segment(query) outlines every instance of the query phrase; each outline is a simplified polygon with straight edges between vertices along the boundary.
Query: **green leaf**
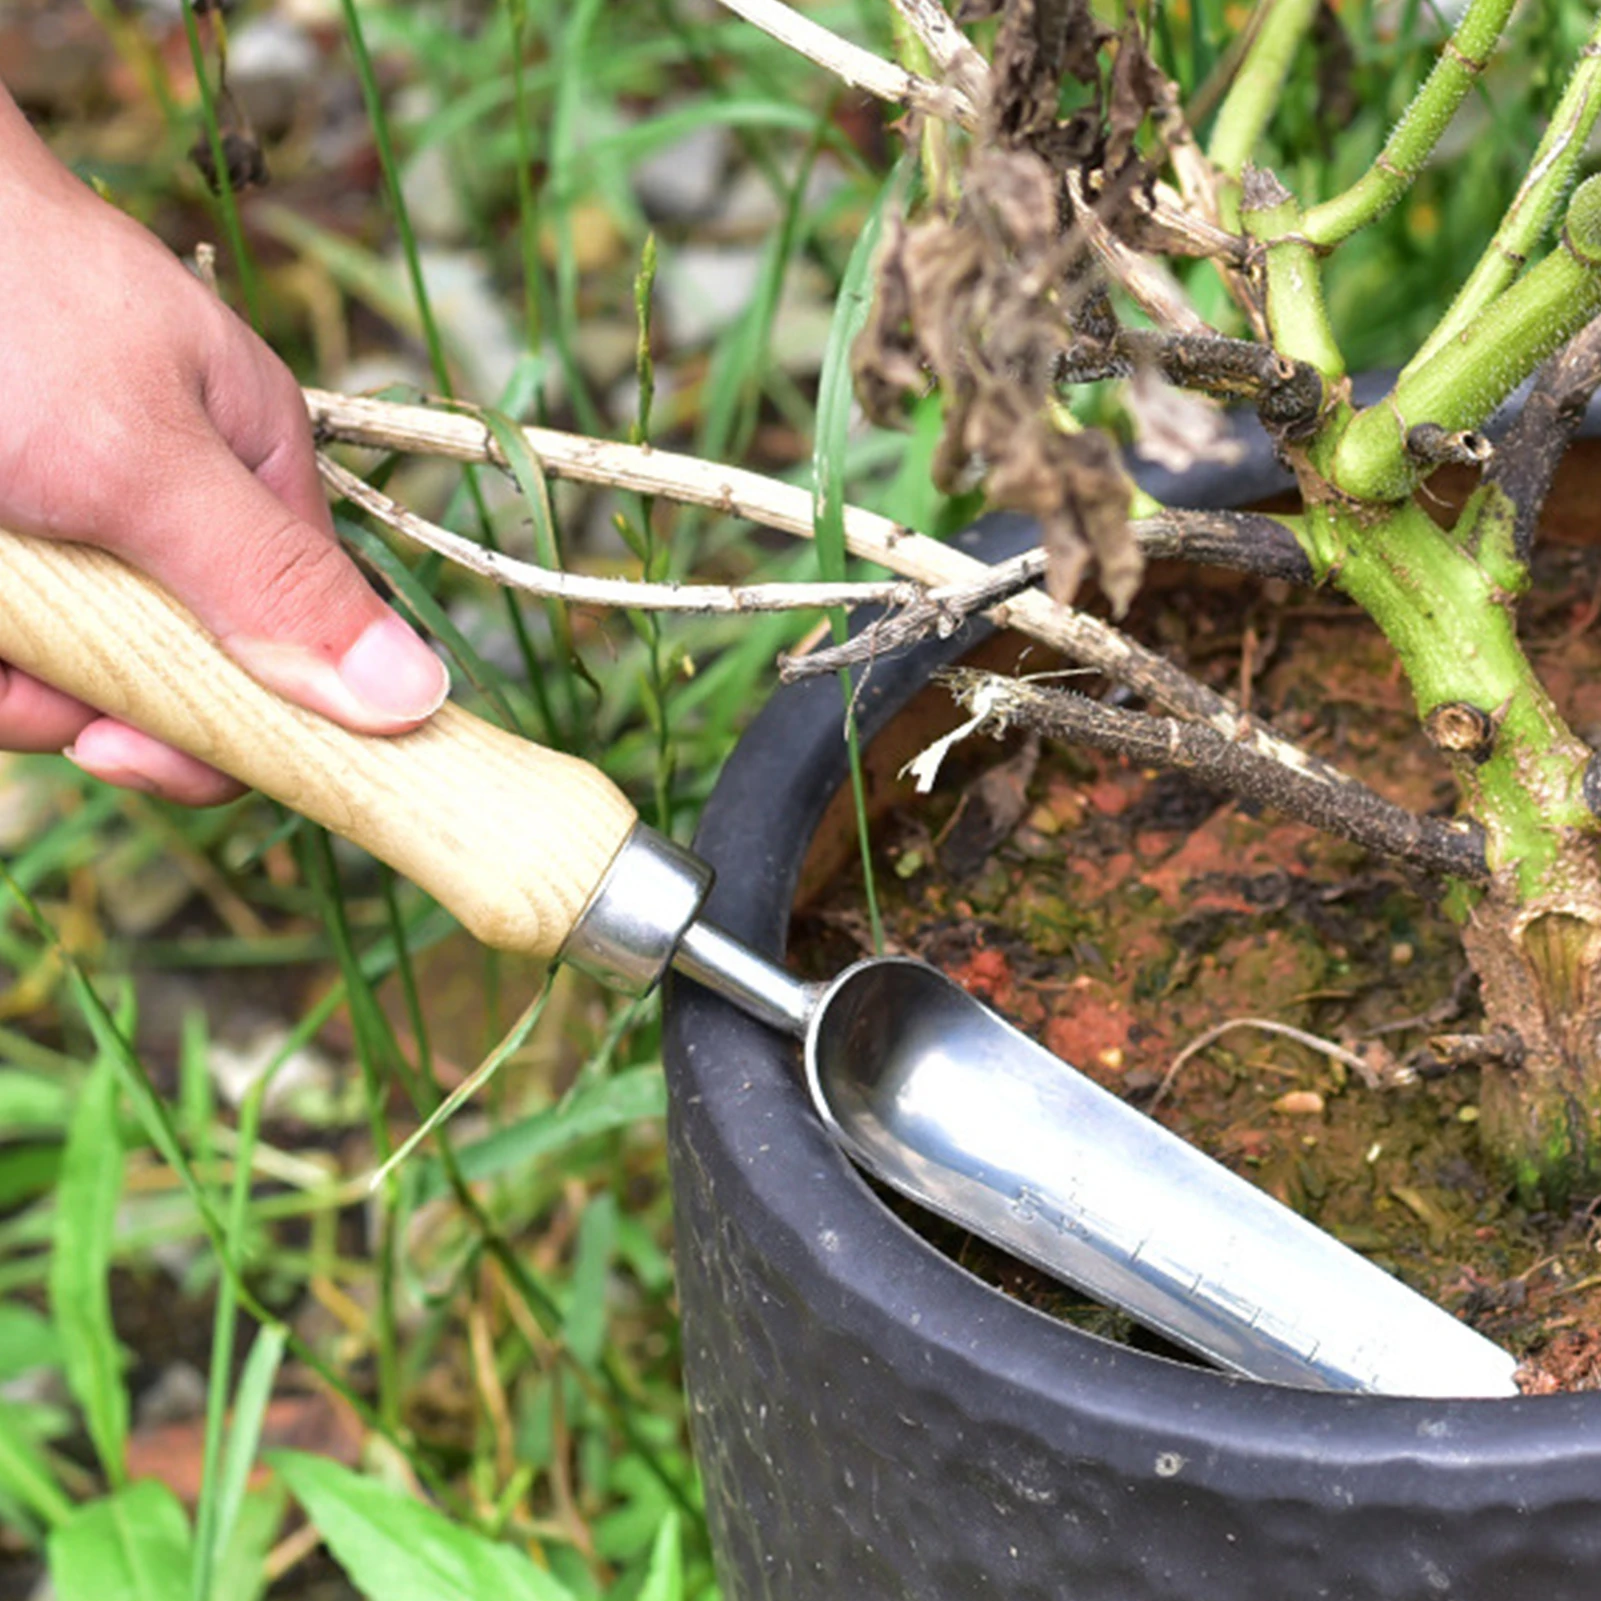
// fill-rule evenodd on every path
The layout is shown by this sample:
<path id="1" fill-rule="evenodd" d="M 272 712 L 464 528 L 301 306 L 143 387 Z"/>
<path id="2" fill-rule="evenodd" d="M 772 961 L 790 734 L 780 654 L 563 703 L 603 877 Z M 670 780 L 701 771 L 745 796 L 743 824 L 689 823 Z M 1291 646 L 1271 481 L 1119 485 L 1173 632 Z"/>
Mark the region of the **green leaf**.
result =
<path id="1" fill-rule="evenodd" d="M 283 1454 L 273 1461 L 353 1583 L 371 1601 L 550 1601 L 572 1601 L 571 1592 L 537 1567 L 521 1552 L 454 1523 L 433 1508 L 327 1460 L 302 1454 Z"/>
<path id="2" fill-rule="evenodd" d="M 0 1128 L 10 1137 L 31 1134 L 58 1133 L 68 1121 L 69 1093 L 66 1085 L 41 1073 L 11 1069 L 0 1070 Z"/>
<path id="3" fill-rule="evenodd" d="M 517 729 L 515 715 L 503 694 L 502 675 L 485 661 L 450 617 L 444 605 L 431 595 L 399 555 L 392 551 L 379 537 L 349 519 L 336 515 L 335 524 L 344 541 L 354 547 L 397 590 L 396 598 L 422 628 L 439 640 L 476 689 L 490 701 L 493 712 L 502 726 Z"/>
<path id="4" fill-rule="evenodd" d="M 58 1601 L 188 1601 L 189 1532 L 182 1506 L 171 1490 L 157 1481 L 146 1479 L 82 1508 L 52 1533 L 48 1542 L 49 1570 Z"/>
<path id="5" fill-rule="evenodd" d="M 249 1475 L 259 1447 L 264 1417 L 287 1340 L 287 1329 L 275 1324 L 262 1327 L 252 1347 L 239 1383 L 232 1424 L 222 1468 L 214 1537 L 216 1550 L 228 1550 L 245 1498 Z"/>
<path id="6" fill-rule="evenodd" d="M 53 1367 L 59 1364 L 60 1353 L 55 1334 L 49 1321 L 31 1307 L 13 1303 L 0 1303 L 0 1385 L 37 1368 Z"/>
<path id="7" fill-rule="evenodd" d="M 58 1485 L 45 1457 L 29 1433 L 18 1410 L 9 1403 L 0 1401 L 0 1494 L 25 1507 L 48 1524 L 61 1525 L 73 1515 L 72 1503 Z"/>
<path id="8" fill-rule="evenodd" d="M 846 551 L 844 531 L 845 466 L 853 393 L 850 357 L 852 346 L 867 321 L 873 293 L 872 270 L 887 204 L 899 191 L 907 168 L 905 157 L 884 182 L 853 247 L 842 281 L 820 373 L 814 452 L 814 529 L 819 571 L 824 580 L 841 581 L 846 575 Z"/>
<path id="9" fill-rule="evenodd" d="M 617 1206 L 614 1195 L 605 1192 L 592 1197 L 585 1207 L 579 1224 L 571 1286 L 571 1296 L 565 1320 L 565 1344 L 575 1359 L 586 1367 L 594 1367 L 604 1347 L 608 1320 L 607 1292 L 616 1245 Z"/>
<path id="10" fill-rule="evenodd" d="M 680 1516 L 674 1511 L 664 1519 L 655 1541 L 645 1581 L 640 1591 L 638 1601 L 684 1601 L 685 1593 L 681 1541 Z"/>
<path id="11" fill-rule="evenodd" d="M 86 1425 L 104 1470 L 115 1485 L 124 1482 L 129 1403 L 122 1380 L 122 1360 L 111 1317 L 109 1272 L 124 1165 L 118 1132 L 118 1081 L 111 1060 L 103 1055 L 84 1084 L 70 1126 L 57 1195 L 56 1221 L 49 1279 L 51 1309 L 58 1331 L 69 1389 L 85 1414 Z"/>
<path id="12" fill-rule="evenodd" d="M 276 1479 L 262 1489 L 251 1491 L 243 1501 L 229 1541 L 216 1567 L 208 1601 L 257 1601 L 267 1587 L 266 1561 L 278 1536 L 288 1498 L 284 1488 Z"/>

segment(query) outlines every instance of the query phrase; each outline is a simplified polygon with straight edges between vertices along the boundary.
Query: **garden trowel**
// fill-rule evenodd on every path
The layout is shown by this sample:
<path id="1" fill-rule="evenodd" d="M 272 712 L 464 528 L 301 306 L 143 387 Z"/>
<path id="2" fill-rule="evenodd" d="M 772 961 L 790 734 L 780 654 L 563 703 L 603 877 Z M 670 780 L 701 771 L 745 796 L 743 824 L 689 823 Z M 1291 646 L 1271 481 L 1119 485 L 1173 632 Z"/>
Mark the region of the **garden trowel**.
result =
<path id="1" fill-rule="evenodd" d="M 491 946 L 573 961 L 618 986 L 643 993 L 672 965 L 766 1022 L 803 1039 L 806 1080 L 819 1115 L 848 1153 L 889 1186 L 1228 1369 L 1259 1379 L 1315 1388 L 1422 1396 L 1496 1396 L 1516 1393 L 1513 1358 L 1437 1306 L 1055 1058 L 930 967 L 900 958 L 861 961 L 824 986 L 803 983 L 698 918 L 711 875 L 706 865 L 641 824 L 625 796 L 596 768 L 510 735 L 449 704 L 419 730 L 393 739 L 357 735 L 282 700 L 249 677 L 176 601 L 114 558 L 90 548 L 0 534 L 0 658 L 195 755 L 362 846 L 416 882 Z"/>

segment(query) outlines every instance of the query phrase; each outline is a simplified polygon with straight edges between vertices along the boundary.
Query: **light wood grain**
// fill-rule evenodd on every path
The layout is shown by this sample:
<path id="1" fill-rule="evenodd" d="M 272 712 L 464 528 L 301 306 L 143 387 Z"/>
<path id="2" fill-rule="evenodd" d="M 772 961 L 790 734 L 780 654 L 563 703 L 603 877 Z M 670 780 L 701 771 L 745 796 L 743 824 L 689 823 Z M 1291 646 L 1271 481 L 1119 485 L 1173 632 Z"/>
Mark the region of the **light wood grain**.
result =
<path id="1" fill-rule="evenodd" d="M 116 559 L 93 548 L 25 538 L 0 529 L 0 658 L 212 764 L 370 851 L 446 905 L 479 939 L 498 948 L 554 956 L 636 821 L 633 807 L 611 781 L 590 765 L 511 736 L 451 704 L 413 733 L 391 738 L 359 735 L 284 701 L 252 680 L 179 603 Z"/>

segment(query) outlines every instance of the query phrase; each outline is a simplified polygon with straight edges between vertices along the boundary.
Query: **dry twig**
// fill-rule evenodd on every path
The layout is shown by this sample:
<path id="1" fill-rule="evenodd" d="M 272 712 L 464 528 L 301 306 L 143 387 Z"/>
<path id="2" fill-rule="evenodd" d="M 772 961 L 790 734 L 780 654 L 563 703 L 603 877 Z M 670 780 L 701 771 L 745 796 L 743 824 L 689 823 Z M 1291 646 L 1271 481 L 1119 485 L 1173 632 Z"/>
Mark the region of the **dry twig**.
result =
<path id="1" fill-rule="evenodd" d="M 1035 591 L 1025 591 L 992 608 L 987 616 L 999 626 L 1012 627 L 1082 665 L 1096 668 L 1170 714 L 1203 722 L 1244 750 L 1334 786 L 1351 783 L 1337 768 L 1303 751 L 1183 671 L 1109 625 Z M 629 446 L 528 426 L 522 434 L 549 475 L 700 505 L 808 539 L 814 531 L 810 492 L 757 474 L 643 446 Z M 397 450 L 509 466 L 489 427 L 469 413 L 306 390 L 306 400 L 319 437 L 380 450 Z M 985 582 L 992 572 L 987 564 L 877 514 L 847 507 L 844 513 L 845 540 L 850 553 L 932 588 Z"/>
<path id="2" fill-rule="evenodd" d="M 396 532 L 497 583 L 573 604 L 612 609 L 676 612 L 699 615 L 856 607 L 865 604 L 910 608 L 923 603 L 924 587 L 908 581 L 848 583 L 785 582 L 734 586 L 648 582 L 600 577 L 551 570 L 485 547 L 416 515 L 321 453 L 317 464 L 327 487 Z"/>
<path id="3" fill-rule="evenodd" d="M 719 0 L 724 7 L 838 77 L 843 82 L 883 100 L 972 128 L 978 123 L 977 109 L 969 95 L 956 85 L 940 86 L 845 40 L 778 0 Z"/>
<path id="4" fill-rule="evenodd" d="M 1194 1039 L 1175 1056 L 1146 1109 L 1152 1110 L 1165 1099 L 1183 1066 L 1196 1055 L 1230 1032 L 1242 1028 L 1250 1028 L 1286 1037 L 1336 1060 L 1356 1072 L 1369 1090 L 1382 1090 L 1410 1082 L 1415 1075 L 1404 1067 L 1396 1066 L 1386 1072 L 1376 1069 L 1371 1059 L 1325 1038 L 1275 1020 L 1252 1017 L 1236 1017 L 1221 1022 Z"/>
<path id="5" fill-rule="evenodd" d="M 959 701 L 970 706 L 981 692 L 991 709 L 989 720 L 999 727 L 1015 723 L 1073 743 L 1125 756 L 1138 765 L 1183 770 L 1208 787 L 1261 804 L 1382 855 L 1413 863 L 1433 873 L 1481 881 L 1489 877 L 1482 834 L 1467 824 L 1413 814 L 1351 779 L 1336 787 L 1261 754 L 1203 724 L 1114 709 L 1084 696 L 1033 681 L 959 668 L 946 675 Z"/>

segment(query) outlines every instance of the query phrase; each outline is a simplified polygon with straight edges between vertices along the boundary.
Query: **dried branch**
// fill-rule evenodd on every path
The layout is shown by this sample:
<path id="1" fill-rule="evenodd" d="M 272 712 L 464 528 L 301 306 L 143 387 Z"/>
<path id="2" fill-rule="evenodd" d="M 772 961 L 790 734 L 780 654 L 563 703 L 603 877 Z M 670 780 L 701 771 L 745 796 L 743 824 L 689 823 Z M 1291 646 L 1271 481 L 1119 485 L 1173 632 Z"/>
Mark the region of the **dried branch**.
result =
<path id="1" fill-rule="evenodd" d="M 1169 511 L 1133 524 L 1140 547 L 1148 560 L 1173 559 L 1309 586 L 1316 582 L 1310 559 L 1297 541 L 1291 521 L 1260 513 L 1195 510 Z"/>
<path id="2" fill-rule="evenodd" d="M 1531 553 L 1540 513 L 1561 459 L 1583 419 L 1590 400 L 1601 383 L 1601 318 L 1595 319 L 1541 369 L 1520 414 L 1499 445 L 1484 476 L 1487 483 L 1497 484 L 1514 506 L 1514 546 L 1520 558 L 1526 561 Z"/>
<path id="3" fill-rule="evenodd" d="M 971 615 L 985 611 L 1033 584 L 1046 569 L 1048 554 L 1038 548 L 994 566 L 985 580 L 927 591 L 907 607 L 889 613 L 840 645 L 779 657 L 780 679 L 789 682 L 877 659 L 932 635 L 948 637 Z M 1168 511 L 1130 525 L 1142 552 L 1149 559 L 1175 559 L 1306 585 L 1315 582 L 1311 564 L 1289 525 L 1265 514 L 1212 511 Z"/>
<path id="4" fill-rule="evenodd" d="M 838 77 L 841 81 L 885 101 L 972 128 L 978 124 L 978 113 L 971 96 L 957 85 L 940 86 L 843 39 L 778 0 L 718 0 L 727 9 Z"/>
<path id="5" fill-rule="evenodd" d="M 797 582 L 730 586 L 649 582 L 589 576 L 548 569 L 492 550 L 416 515 L 321 453 L 317 465 L 326 486 L 392 530 L 501 585 L 578 605 L 702 615 L 833 608 L 867 604 L 912 608 L 924 602 L 924 588 L 912 582 L 822 583 Z"/>
<path id="6" fill-rule="evenodd" d="M 1269 431 L 1290 439 L 1302 438 L 1316 426 L 1324 399 L 1323 382 L 1311 364 L 1286 358 L 1268 346 L 1214 334 L 1163 333 L 1119 328 L 1108 340 L 1078 339 L 1067 351 L 1058 369 L 1058 381 L 1072 384 L 1130 375 L 1142 367 L 1150 367 L 1176 386 L 1222 399 L 1252 401 Z"/>
<path id="7" fill-rule="evenodd" d="M 1489 878 L 1482 833 L 1468 824 L 1415 815 L 1352 780 L 1335 787 L 1284 766 L 1204 725 L 1110 708 L 1087 697 L 1036 682 L 959 668 L 946 676 L 964 706 L 986 687 L 993 705 L 991 719 L 999 728 L 1013 722 L 1071 742 L 1126 757 L 1136 765 L 1183 770 L 1207 786 L 1268 807 L 1382 855 L 1406 861 L 1430 873 L 1480 881 Z M 993 689 L 997 680 L 1006 686 L 1002 694 Z"/>
<path id="8" fill-rule="evenodd" d="M 1242 748 L 1336 787 L 1350 782 L 1337 768 L 1299 749 L 1229 700 L 1107 624 L 1034 591 L 1025 591 L 993 608 L 988 616 L 999 626 L 1012 627 L 1082 665 L 1094 667 L 1167 713 L 1203 722 Z M 814 530 L 810 492 L 754 473 L 642 446 L 629 446 L 528 426 L 522 434 L 549 475 L 697 504 L 808 539 Z M 304 395 L 319 437 L 375 449 L 423 453 L 508 467 L 506 457 L 487 425 L 464 409 L 445 410 L 307 390 Z M 850 553 L 932 588 L 982 582 L 990 572 L 988 565 L 877 514 L 849 507 L 844 512 L 845 541 Z"/>
<path id="9" fill-rule="evenodd" d="M 957 27 L 938 0 L 891 0 L 896 9 L 923 45 L 950 87 L 966 95 L 973 104 L 980 104 L 988 91 L 990 70 L 988 62 Z"/>
<path id="10" fill-rule="evenodd" d="M 840 645 L 816 649 L 802 655 L 785 654 L 779 657 L 780 682 L 788 683 L 873 660 L 909 646 L 930 635 L 947 638 L 971 616 L 984 611 L 1035 583 L 1045 573 L 1049 558 L 1044 549 L 1034 549 L 990 568 L 985 579 L 927 591 L 909 605 L 889 612 Z"/>

